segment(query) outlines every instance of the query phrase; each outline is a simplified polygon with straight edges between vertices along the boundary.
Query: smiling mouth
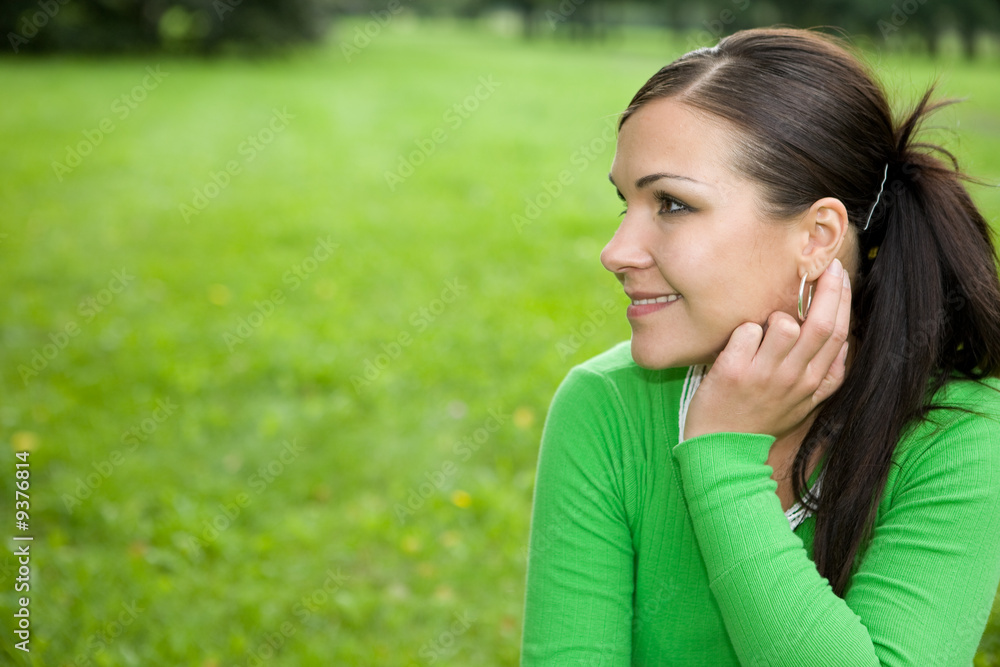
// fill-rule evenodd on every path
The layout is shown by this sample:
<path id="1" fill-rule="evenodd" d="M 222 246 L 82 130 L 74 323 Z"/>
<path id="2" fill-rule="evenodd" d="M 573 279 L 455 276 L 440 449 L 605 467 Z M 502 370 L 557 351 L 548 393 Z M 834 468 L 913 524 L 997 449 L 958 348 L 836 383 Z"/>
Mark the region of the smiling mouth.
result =
<path id="1" fill-rule="evenodd" d="M 677 300 L 682 297 L 678 294 L 670 294 L 672 295 L 658 296 L 660 297 L 641 299 L 635 299 L 631 300 L 631 305 L 644 305 L 656 303 L 669 303 Z"/>

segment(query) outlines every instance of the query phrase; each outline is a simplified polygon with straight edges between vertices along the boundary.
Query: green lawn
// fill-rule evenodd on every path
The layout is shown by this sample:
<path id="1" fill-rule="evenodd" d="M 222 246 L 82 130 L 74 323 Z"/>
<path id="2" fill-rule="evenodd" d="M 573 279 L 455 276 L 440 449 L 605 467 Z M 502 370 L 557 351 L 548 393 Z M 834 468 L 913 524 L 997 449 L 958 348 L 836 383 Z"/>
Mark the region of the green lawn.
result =
<path id="1" fill-rule="evenodd" d="M 683 42 L 645 33 L 626 43 L 581 45 L 551 38 L 531 45 L 501 34 L 440 23 L 420 26 L 400 17 L 347 60 L 340 47 L 362 23 L 343 24 L 322 51 L 265 61 L 0 59 L 5 102 L 0 107 L 0 282 L 6 289 L 0 304 L 0 494 L 13 498 L 15 450 L 30 453 L 30 522 L 31 548 L 31 660 L 9 647 L 15 604 L 15 543 L 7 538 L 0 573 L 5 648 L 22 665 L 517 665 L 523 602 L 524 555 L 541 424 L 551 395 L 569 367 L 629 336 L 620 289 L 597 258 L 617 222 L 618 203 L 608 180 L 615 117 L 650 74 L 686 49 Z M 941 135 L 975 175 L 1000 183 L 1000 71 L 995 64 L 932 63 L 885 55 L 876 65 L 907 100 L 940 72 L 943 92 L 970 98 L 938 121 L 960 132 Z M 980 665 L 1000 664 L 1000 618 L 984 639 Z M 993 221 L 1000 212 L 1000 192 L 973 191 Z"/>

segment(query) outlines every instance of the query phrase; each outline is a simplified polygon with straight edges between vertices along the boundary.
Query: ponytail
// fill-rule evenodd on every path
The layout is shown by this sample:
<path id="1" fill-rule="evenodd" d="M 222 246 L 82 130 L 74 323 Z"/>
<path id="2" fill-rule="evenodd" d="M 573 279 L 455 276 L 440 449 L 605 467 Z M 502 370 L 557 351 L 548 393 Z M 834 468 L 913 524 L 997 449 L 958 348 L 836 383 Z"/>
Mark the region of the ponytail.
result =
<path id="1" fill-rule="evenodd" d="M 930 103 L 933 85 L 895 132 L 895 154 L 888 157 L 887 190 L 874 211 L 868 231 L 859 232 L 860 271 L 852 314 L 857 352 L 842 388 L 823 405 L 793 464 L 793 483 L 796 497 L 806 488 L 805 468 L 811 452 L 820 445 L 827 449 L 823 496 L 819 499 L 813 548 L 817 569 L 828 578 L 838 595 L 844 595 L 859 554 L 869 540 L 895 448 L 906 427 L 930 414 L 929 398 L 956 372 L 974 380 L 1000 373 L 1000 283 L 997 272 L 997 258 L 989 227 L 964 187 L 955 156 L 939 146 L 913 141 L 923 119 L 952 101 Z M 943 163 L 934 153 L 947 157 L 950 164 Z"/>

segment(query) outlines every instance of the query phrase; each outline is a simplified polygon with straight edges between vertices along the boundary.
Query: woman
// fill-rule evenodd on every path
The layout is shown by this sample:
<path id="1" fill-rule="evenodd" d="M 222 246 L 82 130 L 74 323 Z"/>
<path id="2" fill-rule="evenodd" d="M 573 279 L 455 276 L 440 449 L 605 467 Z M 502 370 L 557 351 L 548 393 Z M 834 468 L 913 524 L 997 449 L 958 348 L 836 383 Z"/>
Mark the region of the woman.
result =
<path id="1" fill-rule="evenodd" d="M 935 108 L 928 93 L 900 123 L 894 123 L 883 91 L 839 41 L 810 31 L 766 29 L 740 32 L 665 66 L 640 89 L 621 117 L 611 178 L 626 206 L 622 223 L 600 257 L 628 294 L 632 338 L 572 370 L 555 395 L 541 440 L 530 538 L 522 659 L 523 665 L 970 665 L 1000 581 L 1000 364 L 1000 286 L 990 230 L 960 182 L 961 175 L 913 138 L 920 121 Z"/>

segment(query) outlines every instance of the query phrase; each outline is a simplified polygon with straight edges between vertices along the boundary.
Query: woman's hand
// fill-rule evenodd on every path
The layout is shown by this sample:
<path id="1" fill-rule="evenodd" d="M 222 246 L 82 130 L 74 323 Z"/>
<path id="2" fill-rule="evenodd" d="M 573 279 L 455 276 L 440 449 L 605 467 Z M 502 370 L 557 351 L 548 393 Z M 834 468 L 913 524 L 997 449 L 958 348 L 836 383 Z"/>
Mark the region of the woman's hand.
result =
<path id="1" fill-rule="evenodd" d="M 792 316 L 778 310 L 768 318 L 766 336 L 760 324 L 749 322 L 738 326 L 695 393 L 687 413 L 684 438 L 689 439 L 706 433 L 725 432 L 758 433 L 779 437 L 795 428 L 821 403 L 841 386 L 845 375 L 851 299 L 849 280 L 839 260 L 835 259 L 818 280 L 815 295 L 805 321 L 801 327 Z"/>

